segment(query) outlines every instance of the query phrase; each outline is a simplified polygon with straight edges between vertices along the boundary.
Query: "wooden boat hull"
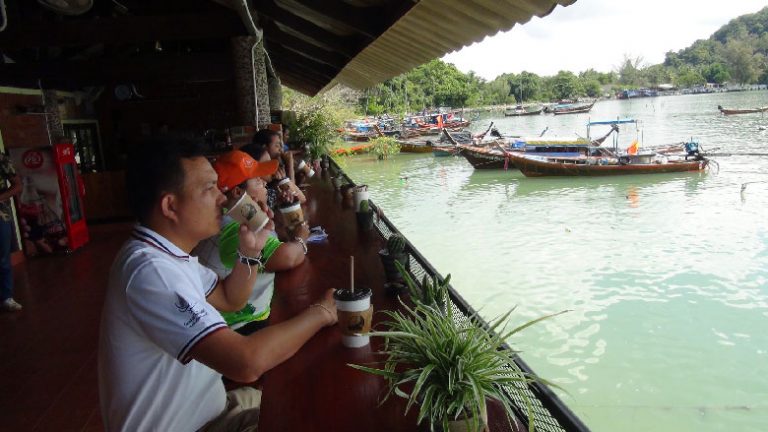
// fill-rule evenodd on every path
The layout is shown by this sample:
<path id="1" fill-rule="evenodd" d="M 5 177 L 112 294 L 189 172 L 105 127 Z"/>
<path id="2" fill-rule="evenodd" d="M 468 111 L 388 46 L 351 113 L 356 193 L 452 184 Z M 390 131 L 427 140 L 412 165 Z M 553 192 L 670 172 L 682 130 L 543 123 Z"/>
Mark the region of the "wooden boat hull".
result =
<path id="1" fill-rule="evenodd" d="M 768 111 L 768 107 L 760 107 L 762 108 L 748 109 L 728 109 L 720 108 L 720 112 L 725 115 L 751 114 L 752 113 L 762 113 Z"/>
<path id="2" fill-rule="evenodd" d="M 423 144 L 419 144 L 401 143 L 400 153 L 429 153 L 433 151 L 434 146 L 430 146 Z"/>
<path id="3" fill-rule="evenodd" d="M 456 147 L 450 146 L 434 146 L 432 152 L 435 157 L 447 157 L 455 155 L 457 150 Z"/>
<path id="4" fill-rule="evenodd" d="M 469 146 L 459 146 L 457 149 L 458 154 L 462 156 L 476 169 L 504 169 L 505 165 L 506 159 L 500 150 L 496 150 L 476 148 Z M 508 169 L 514 168 L 514 164 L 510 162 L 506 165 Z"/>
<path id="5" fill-rule="evenodd" d="M 586 113 L 590 112 L 593 107 L 595 103 L 594 102 L 591 104 L 586 106 L 556 110 L 552 111 L 554 115 L 576 114 L 581 113 Z"/>
<path id="6" fill-rule="evenodd" d="M 509 157 L 525 176 L 530 177 L 559 176 L 601 176 L 647 174 L 668 173 L 694 171 L 700 171 L 706 168 L 709 161 L 705 160 L 695 161 L 696 160 L 662 163 L 611 165 L 597 165 L 557 162 L 549 160 L 526 157 L 508 153 Z"/>
<path id="7" fill-rule="evenodd" d="M 536 111 L 526 112 L 514 112 L 510 113 L 506 112 L 503 114 L 508 117 L 527 116 L 535 115 L 539 115 L 543 112 L 543 108 Z"/>

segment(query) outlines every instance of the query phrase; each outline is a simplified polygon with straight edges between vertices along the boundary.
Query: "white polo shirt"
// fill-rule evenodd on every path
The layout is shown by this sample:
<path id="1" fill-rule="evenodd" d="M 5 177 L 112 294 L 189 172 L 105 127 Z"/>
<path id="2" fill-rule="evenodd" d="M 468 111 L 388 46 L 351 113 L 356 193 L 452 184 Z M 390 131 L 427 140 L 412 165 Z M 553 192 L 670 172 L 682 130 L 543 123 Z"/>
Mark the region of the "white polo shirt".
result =
<path id="1" fill-rule="evenodd" d="M 205 299 L 219 281 L 216 274 L 198 263 L 196 258 L 186 254 L 168 240 L 148 228 L 137 226 L 118 254 L 112 266 L 101 320 L 98 360 L 98 368 L 101 412 L 107 431 L 195 431 L 224 411 L 226 400 L 225 390 L 219 373 L 188 357 L 190 350 L 201 340 L 212 333 L 227 327 L 221 316 Z"/>

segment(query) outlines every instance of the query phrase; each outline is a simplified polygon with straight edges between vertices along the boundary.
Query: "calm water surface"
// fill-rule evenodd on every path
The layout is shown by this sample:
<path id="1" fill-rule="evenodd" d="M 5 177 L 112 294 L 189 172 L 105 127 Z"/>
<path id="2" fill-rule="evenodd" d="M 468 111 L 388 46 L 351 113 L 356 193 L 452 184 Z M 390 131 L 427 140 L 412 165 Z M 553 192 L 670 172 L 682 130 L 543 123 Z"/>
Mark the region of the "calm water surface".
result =
<path id="1" fill-rule="evenodd" d="M 462 158 L 438 158 L 428 155 L 401 155 L 387 162 L 375 162 L 369 155 L 347 158 L 344 167 L 354 180 L 371 185 L 371 197 L 383 207 L 388 216 L 443 274 L 451 273 L 454 287 L 489 319 L 517 305 L 515 323 L 567 309 L 572 311 L 534 327 L 510 341 L 538 374 L 559 384 L 567 391 L 561 397 L 593 431 L 767 431 L 768 419 L 768 158 L 719 157 L 720 172 L 601 178 L 526 178 L 518 171 L 476 171 Z M 640 133 L 632 126 L 621 129 L 620 146 L 626 146 L 635 138 L 648 145 L 679 142 L 694 136 L 706 149 L 719 148 L 721 152 L 768 152 L 768 132 L 758 130 L 768 119 L 759 115 L 721 117 L 715 106 L 750 107 L 768 105 L 768 92 L 752 92 L 599 102 L 589 115 L 483 118 L 473 123 L 473 130 L 483 130 L 492 119 L 506 133 L 537 134 L 546 127 L 557 135 L 584 134 L 587 119 L 600 120 L 630 116 L 642 121 Z"/>

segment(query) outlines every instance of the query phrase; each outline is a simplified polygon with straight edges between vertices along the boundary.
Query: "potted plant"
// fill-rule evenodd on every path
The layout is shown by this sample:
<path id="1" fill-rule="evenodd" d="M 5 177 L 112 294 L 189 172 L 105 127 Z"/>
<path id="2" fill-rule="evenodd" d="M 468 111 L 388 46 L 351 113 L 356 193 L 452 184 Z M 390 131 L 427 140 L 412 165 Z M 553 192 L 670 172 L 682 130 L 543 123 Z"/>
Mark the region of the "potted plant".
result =
<path id="1" fill-rule="evenodd" d="M 513 400 L 524 401 L 531 419 L 532 407 L 528 394 L 521 389 L 531 382 L 544 380 L 513 367 L 514 352 L 504 348 L 504 343 L 509 337 L 530 326 L 553 315 L 536 319 L 509 331 L 505 331 L 505 323 L 511 311 L 491 323 L 489 332 L 474 319 L 460 323 L 453 319 L 452 307 L 444 312 L 436 308 L 417 304 L 412 308 L 403 303 L 402 311 L 385 311 L 390 320 L 385 323 L 389 330 L 372 332 L 371 336 L 383 337 L 385 341 L 381 354 L 388 355 L 381 368 L 350 364 L 353 368 L 387 378 L 388 391 L 383 398 L 382 403 L 393 394 L 407 399 L 406 412 L 418 404 L 417 423 L 428 422 L 430 430 L 467 431 L 478 432 L 487 429 L 487 399 L 497 400 L 502 406 L 508 418 L 513 418 Z"/>
<path id="2" fill-rule="evenodd" d="M 364 200 L 360 202 L 360 205 L 356 214 L 358 224 L 363 230 L 368 231 L 372 229 L 374 224 L 374 213 L 371 208 L 369 200 Z"/>
<path id="3" fill-rule="evenodd" d="M 335 116 L 332 109 L 326 105 L 319 103 L 306 106 L 296 112 L 296 116 L 292 120 L 289 125 L 294 140 L 304 144 L 305 148 L 308 152 L 316 172 L 321 165 L 320 160 L 329 152 L 335 141 L 339 140 L 339 135 L 337 131 L 341 124 L 340 120 Z"/>
<path id="4" fill-rule="evenodd" d="M 410 275 L 409 271 L 399 261 L 394 263 L 404 282 L 411 297 L 411 301 L 415 304 L 434 308 L 441 311 L 445 311 L 448 300 L 448 288 L 450 284 L 451 275 L 449 274 L 441 281 L 436 276 L 430 277 L 425 275 L 422 280 L 421 284 L 418 284 Z"/>
<path id="5" fill-rule="evenodd" d="M 403 279 L 395 264 L 397 262 L 401 264 L 407 271 L 410 267 L 409 258 L 405 250 L 406 246 L 406 238 L 399 233 L 393 233 L 387 240 L 385 248 L 378 252 L 384 268 L 386 278 L 388 282 L 401 282 Z"/>

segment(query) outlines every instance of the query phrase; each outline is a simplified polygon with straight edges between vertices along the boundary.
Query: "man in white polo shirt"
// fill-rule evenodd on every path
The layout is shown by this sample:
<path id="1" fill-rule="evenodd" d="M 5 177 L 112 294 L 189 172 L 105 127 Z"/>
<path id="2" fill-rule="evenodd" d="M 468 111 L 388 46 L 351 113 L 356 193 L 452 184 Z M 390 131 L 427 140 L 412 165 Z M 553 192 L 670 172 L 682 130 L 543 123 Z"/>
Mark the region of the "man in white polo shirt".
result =
<path id="1" fill-rule="evenodd" d="M 102 416 L 107 430 L 114 431 L 215 431 L 256 430 L 260 394 L 249 386 L 226 394 L 221 379 L 222 374 L 235 381 L 252 382 L 268 370 L 290 357 L 319 330 L 336 322 L 336 311 L 330 289 L 319 301 L 292 319 L 246 337 L 229 329 L 218 311 L 238 311 L 244 306 L 257 277 L 260 254 L 270 229 L 255 233 L 242 226 L 239 235 L 239 258 L 231 274 L 221 281 L 215 273 L 199 264 L 189 253 L 198 242 L 218 232 L 224 198 L 217 186 L 216 172 L 202 155 L 203 148 L 198 141 L 167 138 L 137 148 L 129 160 L 126 187 L 139 223 L 113 262 L 103 311 L 99 345 L 99 384 Z"/>

